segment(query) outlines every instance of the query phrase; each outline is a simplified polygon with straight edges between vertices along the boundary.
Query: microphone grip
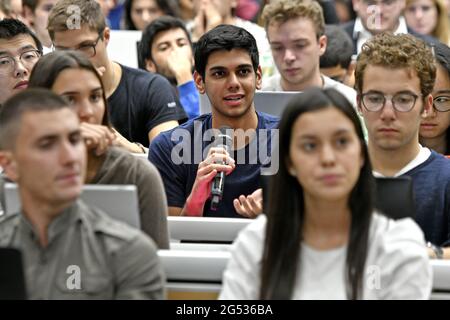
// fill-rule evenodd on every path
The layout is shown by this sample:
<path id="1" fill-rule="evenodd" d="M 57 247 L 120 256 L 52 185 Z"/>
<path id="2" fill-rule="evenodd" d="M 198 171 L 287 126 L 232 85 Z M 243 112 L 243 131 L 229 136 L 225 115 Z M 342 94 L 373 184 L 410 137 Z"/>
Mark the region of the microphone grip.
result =
<path id="1" fill-rule="evenodd" d="M 219 203 L 222 199 L 224 187 L 225 179 L 225 172 L 221 171 L 223 172 L 216 173 L 218 174 L 214 177 L 213 182 L 211 188 L 211 193 L 212 197 L 211 204 L 211 210 L 216 211 Z"/>

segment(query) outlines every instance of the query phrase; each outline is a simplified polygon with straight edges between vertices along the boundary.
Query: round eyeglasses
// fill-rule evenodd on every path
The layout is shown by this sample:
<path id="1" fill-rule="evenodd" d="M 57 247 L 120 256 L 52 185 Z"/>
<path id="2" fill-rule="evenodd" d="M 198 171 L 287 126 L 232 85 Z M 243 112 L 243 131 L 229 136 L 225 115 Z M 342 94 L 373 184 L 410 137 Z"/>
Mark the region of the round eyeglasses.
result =
<path id="1" fill-rule="evenodd" d="M 84 44 L 72 49 L 78 51 L 82 53 L 89 58 L 95 57 L 96 53 L 96 47 L 98 43 L 102 38 L 102 34 L 99 34 L 98 38 L 92 43 Z M 71 48 L 58 47 L 54 45 L 53 45 L 52 49 L 53 51 L 60 50 L 71 50 Z"/>
<path id="2" fill-rule="evenodd" d="M 446 112 L 450 111 L 450 96 L 448 95 L 441 95 L 443 96 L 438 96 L 434 97 L 433 102 L 433 106 L 435 110 L 442 112 Z"/>
<path id="3" fill-rule="evenodd" d="M 361 100 L 363 105 L 368 111 L 372 112 L 376 112 L 381 110 L 385 106 L 387 98 L 389 98 L 395 110 L 401 112 L 408 112 L 412 110 L 419 96 L 415 94 L 408 92 L 403 92 L 397 93 L 393 95 L 385 95 L 379 92 L 369 92 L 361 95 Z"/>
<path id="4" fill-rule="evenodd" d="M 8 55 L 6 56 L 0 56 L 0 74 L 3 75 L 10 74 L 15 70 L 17 61 L 19 61 L 23 66 L 29 70 L 31 70 L 40 57 L 42 53 L 36 49 L 28 50 L 22 53 L 18 56 L 18 60 L 14 57 Z"/>

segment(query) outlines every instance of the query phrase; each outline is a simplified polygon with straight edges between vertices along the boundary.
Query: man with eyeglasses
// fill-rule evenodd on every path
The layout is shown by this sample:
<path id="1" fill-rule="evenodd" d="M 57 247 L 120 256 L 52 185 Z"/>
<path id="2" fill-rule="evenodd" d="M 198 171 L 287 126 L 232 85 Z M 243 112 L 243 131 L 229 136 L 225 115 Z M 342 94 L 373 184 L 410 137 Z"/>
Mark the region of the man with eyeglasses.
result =
<path id="1" fill-rule="evenodd" d="M 403 13 L 405 6 L 405 0 L 352 0 L 353 7 L 357 15 L 356 19 L 345 24 L 343 27 L 348 34 L 353 39 L 354 43 L 355 54 L 359 54 L 362 46 L 365 42 L 375 35 L 387 31 L 396 34 L 406 34 L 408 33 L 423 39 L 428 42 L 432 43 L 436 41 L 432 37 L 420 35 L 407 26 Z"/>
<path id="2" fill-rule="evenodd" d="M 358 58 L 355 75 L 358 105 L 358 109 L 362 113 L 368 132 L 368 146 L 375 177 L 391 177 L 408 176 L 412 178 L 416 210 L 416 221 L 422 229 L 426 239 L 433 247 L 429 255 L 434 258 L 450 258 L 450 249 L 441 249 L 450 245 L 450 161 L 443 156 L 419 144 L 419 129 L 423 114 L 430 112 L 433 102 L 432 92 L 436 74 L 436 67 L 431 49 L 422 41 L 411 35 L 396 35 L 385 33 L 376 36 L 364 44 Z"/>
<path id="3" fill-rule="evenodd" d="M 29 30 L 27 26 L 20 21 L 15 19 L 5 19 L 0 21 L 0 104 L 4 103 L 12 95 L 22 90 L 27 88 L 30 74 L 34 65 L 38 60 L 42 53 L 42 45 L 36 36 Z"/>
<path id="4" fill-rule="evenodd" d="M 107 26 L 100 6 L 95 0 L 60 0 L 53 8 L 49 16 L 48 29 L 50 37 L 56 50 L 74 49 L 83 52 L 97 68 L 101 70 L 107 98 L 110 120 L 116 130 L 129 141 L 137 143 L 140 147 L 134 152 L 142 153 L 146 151 L 141 146 L 148 147 L 151 140 L 161 132 L 178 126 L 179 122 L 184 122 L 188 118 L 180 103 L 175 90 L 164 77 L 124 66 L 110 60 L 106 50 L 110 37 L 110 30 Z"/>

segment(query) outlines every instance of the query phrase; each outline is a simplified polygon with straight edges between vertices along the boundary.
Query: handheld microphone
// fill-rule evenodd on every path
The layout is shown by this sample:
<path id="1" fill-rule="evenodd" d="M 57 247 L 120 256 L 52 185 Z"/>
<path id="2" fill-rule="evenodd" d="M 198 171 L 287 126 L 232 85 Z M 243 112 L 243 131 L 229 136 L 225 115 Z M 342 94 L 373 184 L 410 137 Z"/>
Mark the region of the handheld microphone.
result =
<path id="1" fill-rule="evenodd" d="M 214 177 L 213 182 L 211 188 L 211 197 L 212 195 L 211 204 L 211 210 L 216 211 L 218 207 L 220 201 L 222 200 L 224 188 L 226 173 L 221 171 Z M 226 126 L 220 127 L 220 133 L 216 139 L 215 147 L 223 147 L 226 151 L 230 153 L 231 148 L 232 138 L 227 134 L 227 130 L 231 130 L 231 128 Z M 226 164 L 224 161 L 222 164 Z"/>

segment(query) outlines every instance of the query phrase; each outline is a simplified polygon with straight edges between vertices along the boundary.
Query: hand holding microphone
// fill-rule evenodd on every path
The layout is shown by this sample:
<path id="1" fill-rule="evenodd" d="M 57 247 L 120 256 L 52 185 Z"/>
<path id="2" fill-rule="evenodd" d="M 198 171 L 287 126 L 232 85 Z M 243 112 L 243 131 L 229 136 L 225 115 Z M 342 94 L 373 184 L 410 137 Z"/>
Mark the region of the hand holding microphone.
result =
<path id="1" fill-rule="evenodd" d="M 182 214 L 189 216 L 202 216 L 205 203 L 212 194 L 213 181 L 214 179 L 216 184 L 215 188 L 219 192 L 217 188 L 220 184 L 219 178 L 215 179 L 221 172 L 223 182 L 224 182 L 223 178 L 234 170 L 235 166 L 235 162 L 231 157 L 226 147 L 227 143 L 218 143 L 213 147 L 211 147 L 204 161 L 200 162 L 198 168 L 196 178 L 189 196 L 186 201 Z M 223 183 L 221 189 L 223 193 Z M 215 194 L 220 197 L 218 193 Z"/>

